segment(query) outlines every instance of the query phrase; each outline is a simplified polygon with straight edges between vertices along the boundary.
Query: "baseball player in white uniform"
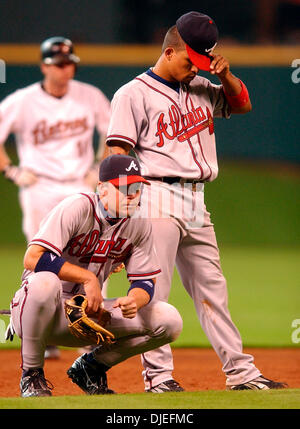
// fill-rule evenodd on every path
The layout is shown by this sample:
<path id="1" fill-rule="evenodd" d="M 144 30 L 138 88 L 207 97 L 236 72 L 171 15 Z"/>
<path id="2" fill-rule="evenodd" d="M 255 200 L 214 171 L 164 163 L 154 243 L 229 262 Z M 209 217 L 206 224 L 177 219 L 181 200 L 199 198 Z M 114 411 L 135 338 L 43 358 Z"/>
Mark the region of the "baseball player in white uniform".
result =
<path id="1" fill-rule="evenodd" d="M 101 163 L 98 193 L 79 193 L 66 198 L 54 208 L 44 220 L 38 232 L 29 243 L 24 259 L 24 270 L 21 287 L 11 301 L 11 322 L 9 335 L 15 331 L 22 341 L 22 360 L 21 397 L 50 396 L 52 388 L 45 378 L 43 370 L 45 344 L 51 344 L 72 347 L 85 346 L 86 342 L 70 333 L 64 311 L 64 301 L 78 293 L 86 295 L 89 314 L 96 315 L 102 305 L 111 312 L 112 318 L 106 328 L 115 335 L 115 343 L 103 345 L 79 357 L 68 370 L 68 374 L 74 383 L 88 394 L 98 394 L 115 393 L 107 387 L 106 371 L 113 366 L 134 355 L 159 347 L 176 339 L 182 328 L 182 321 L 178 312 L 172 305 L 153 299 L 156 278 L 161 272 L 153 244 L 151 221 L 134 216 L 139 204 L 142 183 L 150 184 L 141 176 L 140 166 L 134 157 L 111 155 Z M 110 272 L 122 262 L 125 264 L 129 283 L 123 297 L 102 300 L 101 287 Z"/>
<path id="2" fill-rule="evenodd" d="M 93 147 L 93 135 L 95 127 L 101 135 L 106 135 L 110 113 L 110 102 L 101 90 L 91 85 L 73 79 L 79 59 L 73 52 L 73 46 L 71 41 L 62 37 L 54 37 L 44 41 L 41 45 L 42 62 L 40 67 L 44 77 L 43 82 L 38 82 L 16 91 L 4 99 L 0 105 L 0 169 L 6 177 L 16 183 L 20 188 L 20 201 L 23 213 L 23 230 L 28 243 L 36 233 L 43 218 L 57 203 L 70 194 L 80 191 L 94 191 L 97 184 L 97 174 L 92 170 L 95 157 Z M 19 165 L 12 166 L 4 148 L 4 144 L 10 132 L 15 134 Z"/>
<path id="3" fill-rule="evenodd" d="M 163 273 L 157 281 L 156 298 L 164 301 L 168 300 L 175 263 L 184 286 L 192 298 L 202 327 L 223 365 L 223 370 L 226 376 L 226 388 L 232 390 L 282 388 L 286 385 L 265 378 L 255 366 L 251 355 L 243 353 L 240 335 L 231 319 L 227 304 L 227 285 L 221 269 L 218 249 L 213 225 L 204 203 L 204 183 L 214 180 L 218 173 L 214 128 L 214 118 L 229 118 L 231 114 L 246 113 L 252 108 L 246 85 L 231 73 L 228 62 L 224 57 L 211 53 L 218 40 L 218 30 L 212 18 L 197 12 L 190 12 L 180 17 L 167 33 L 162 48 L 162 53 L 155 66 L 122 87 L 116 93 L 112 101 L 112 112 L 107 141 L 113 154 L 121 154 L 133 149 L 140 161 L 143 173 L 152 186 L 143 193 L 141 205 L 145 216 L 152 218 L 154 241 Z M 183 391 L 182 386 L 172 378 L 173 364 L 171 349 L 168 345 L 153 351 L 143 354 L 145 389 L 149 392 Z M 221 85 L 216 85 L 203 77 L 197 75 L 202 68 L 219 78 Z"/>
<path id="4" fill-rule="evenodd" d="M 23 231 L 28 243 L 39 229 L 39 225 L 44 216 L 65 197 L 79 191 L 85 192 L 94 191 L 97 184 L 98 172 L 94 168 L 93 132 L 96 127 L 103 141 L 99 146 L 97 161 L 101 161 L 110 113 L 110 102 L 101 90 L 89 84 L 73 80 L 79 59 L 74 53 L 72 41 L 63 37 L 52 37 L 41 43 L 41 70 L 44 76 L 43 80 L 16 91 L 4 99 L 0 105 L 0 170 L 19 187 L 19 198 L 23 215 Z M 4 144 L 10 132 L 15 134 L 19 165 L 13 166 L 5 151 Z M 46 357 L 59 357 L 59 350 L 54 347 L 46 349 Z"/>

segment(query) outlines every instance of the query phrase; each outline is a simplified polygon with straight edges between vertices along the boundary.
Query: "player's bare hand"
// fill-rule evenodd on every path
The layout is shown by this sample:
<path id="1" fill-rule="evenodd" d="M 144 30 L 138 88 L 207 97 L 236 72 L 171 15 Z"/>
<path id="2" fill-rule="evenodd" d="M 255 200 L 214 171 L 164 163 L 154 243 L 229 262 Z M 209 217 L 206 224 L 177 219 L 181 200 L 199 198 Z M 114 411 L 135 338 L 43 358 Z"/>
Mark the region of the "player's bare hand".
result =
<path id="1" fill-rule="evenodd" d="M 222 56 L 218 54 L 212 54 L 213 59 L 210 65 L 210 73 L 222 78 L 226 76 L 229 71 L 229 63 L 227 59 Z"/>
<path id="2" fill-rule="evenodd" d="M 89 279 L 84 282 L 83 283 L 86 296 L 88 303 L 86 311 L 88 315 L 92 316 L 97 315 L 101 308 L 102 307 L 103 299 L 98 279 L 97 278 L 92 272 L 89 278 Z"/>
<path id="3" fill-rule="evenodd" d="M 32 171 L 15 166 L 10 165 L 5 169 L 5 173 L 4 173 L 6 178 L 14 182 L 17 186 L 24 187 L 32 185 L 37 182 L 38 178 L 37 177 Z"/>
<path id="4" fill-rule="evenodd" d="M 121 309 L 123 317 L 126 318 L 133 318 L 136 316 L 137 312 L 137 305 L 133 297 L 126 296 L 124 297 L 117 298 L 113 306 L 113 308 L 117 308 L 118 307 Z"/>

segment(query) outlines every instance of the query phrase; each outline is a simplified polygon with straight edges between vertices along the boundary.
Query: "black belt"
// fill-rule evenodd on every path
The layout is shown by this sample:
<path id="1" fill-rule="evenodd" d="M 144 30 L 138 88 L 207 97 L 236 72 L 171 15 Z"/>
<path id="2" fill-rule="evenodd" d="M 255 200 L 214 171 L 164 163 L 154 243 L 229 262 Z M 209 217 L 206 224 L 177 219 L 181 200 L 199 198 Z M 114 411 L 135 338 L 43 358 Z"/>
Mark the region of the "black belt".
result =
<path id="1" fill-rule="evenodd" d="M 170 184 L 178 183 L 182 184 L 187 183 L 197 184 L 195 183 L 204 183 L 204 181 L 199 179 L 188 179 L 180 177 L 154 177 L 144 176 L 146 180 L 155 180 Z"/>

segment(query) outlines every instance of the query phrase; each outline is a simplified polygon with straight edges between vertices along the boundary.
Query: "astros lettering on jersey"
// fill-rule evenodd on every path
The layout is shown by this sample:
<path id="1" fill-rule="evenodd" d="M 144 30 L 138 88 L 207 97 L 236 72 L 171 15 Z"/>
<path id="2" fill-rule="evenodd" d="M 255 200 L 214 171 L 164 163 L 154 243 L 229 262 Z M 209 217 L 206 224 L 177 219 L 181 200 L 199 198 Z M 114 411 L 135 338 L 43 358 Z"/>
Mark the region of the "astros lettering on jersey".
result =
<path id="1" fill-rule="evenodd" d="M 21 168 L 27 168 L 38 176 L 63 181 L 83 178 L 94 161 L 94 151 L 91 143 L 95 126 L 100 134 L 106 134 L 110 115 L 110 103 L 101 90 L 89 84 L 75 80 L 70 80 L 67 93 L 61 98 L 53 97 L 43 90 L 40 81 L 17 91 L 6 97 L 0 104 L 0 117 L 1 121 L 0 134 L 0 142 L 4 143 L 9 133 L 15 133 L 19 160 Z"/>

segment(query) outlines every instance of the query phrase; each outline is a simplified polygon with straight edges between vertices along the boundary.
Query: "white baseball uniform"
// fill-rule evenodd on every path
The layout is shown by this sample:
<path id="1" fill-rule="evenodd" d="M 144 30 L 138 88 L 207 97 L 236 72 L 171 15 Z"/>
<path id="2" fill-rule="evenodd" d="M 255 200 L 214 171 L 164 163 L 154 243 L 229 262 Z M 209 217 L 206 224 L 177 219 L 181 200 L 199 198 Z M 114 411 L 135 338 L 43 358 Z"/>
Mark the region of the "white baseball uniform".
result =
<path id="1" fill-rule="evenodd" d="M 41 220 L 55 205 L 68 195 L 81 191 L 85 192 L 94 191 L 84 181 L 85 176 L 94 163 L 93 136 L 95 126 L 100 134 L 106 134 L 110 115 L 110 103 L 106 96 L 96 87 L 76 80 L 71 80 L 66 94 L 61 99 L 50 95 L 42 89 L 41 81 L 16 91 L 4 99 L 0 105 L 0 144 L 4 143 L 10 133 L 14 133 L 16 138 L 16 144 L 20 167 L 32 171 L 38 178 L 37 183 L 20 189 L 20 201 L 23 213 L 23 230 L 28 242 L 32 239 L 38 230 Z"/>
<path id="2" fill-rule="evenodd" d="M 57 256 L 61 256 L 68 262 L 90 270 L 98 277 L 101 286 L 111 271 L 123 262 L 126 268 L 128 280 L 149 279 L 155 278 L 161 273 L 153 245 L 151 230 L 151 222 L 145 219 L 124 218 L 114 222 L 108 219 L 98 195 L 93 193 L 71 195 L 57 205 L 43 221 L 40 229 L 29 245 L 37 244 L 44 247 Z M 85 293 L 82 285 L 60 280 L 55 274 L 47 271 L 35 273 L 25 269 L 22 279 L 22 286 L 16 293 L 11 303 L 12 323 L 15 331 L 22 339 L 22 367 L 26 369 L 43 367 L 45 346 L 50 344 L 75 347 L 87 345 L 87 343 L 75 337 L 69 332 L 63 306 L 65 299 L 78 293 Z M 138 311 L 137 317 L 131 319 L 123 318 L 120 308 L 112 308 L 115 299 L 104 299 L 104 305 L 112 314 L 112 322 L 106 326 L 116 336 L 116 342 L 108 348 L 100 347 L 96 359 L 110 367 L 133 355 L 155 348 L 174 340 L 179 334 L 182 328 L 182 322 L 178 311 L 167 303 L 154 300 Z M 124 295 L 128 292 L 125 288 Z"/>
<path id="3" fill-rule="evenodd" d="M 151 183 L 151 187 L 144 190 L 141 206 L 146 216 L 151 217 L 155 244 L 160 260 L 162 274 L 157 281 L 156 298 L 168 301 L 175 262 L 184 286 L 192 298 L 203 329 L 215 350 L 223 365 L 228 384 L 241 384 L 255 378 L 262 373 L 253 365 L 253 356 L 243 353 L 240 335 L 232 321 L 227 307 L 227 285 L 221 269 L 218 249 L 213 225 L 204 203 L 204 183 L 214 180 L 218 173 L 214 128 L 214 118 L 219 117 L 230 118 L 230 110 L 221 85 L 216 85 L 204 78 L 197 75 L 188 85 L 169 83 L 149 70 L 119 89 L 112 100 L 112 113 L 108 131 L 107 144 L 113 141 L 120 141 L 130 144 L 139 159 L 143 174 Z M 169 345 L 143 355 L 144 375 L 146 390 L 172 378 L 173 363 Z"/>

